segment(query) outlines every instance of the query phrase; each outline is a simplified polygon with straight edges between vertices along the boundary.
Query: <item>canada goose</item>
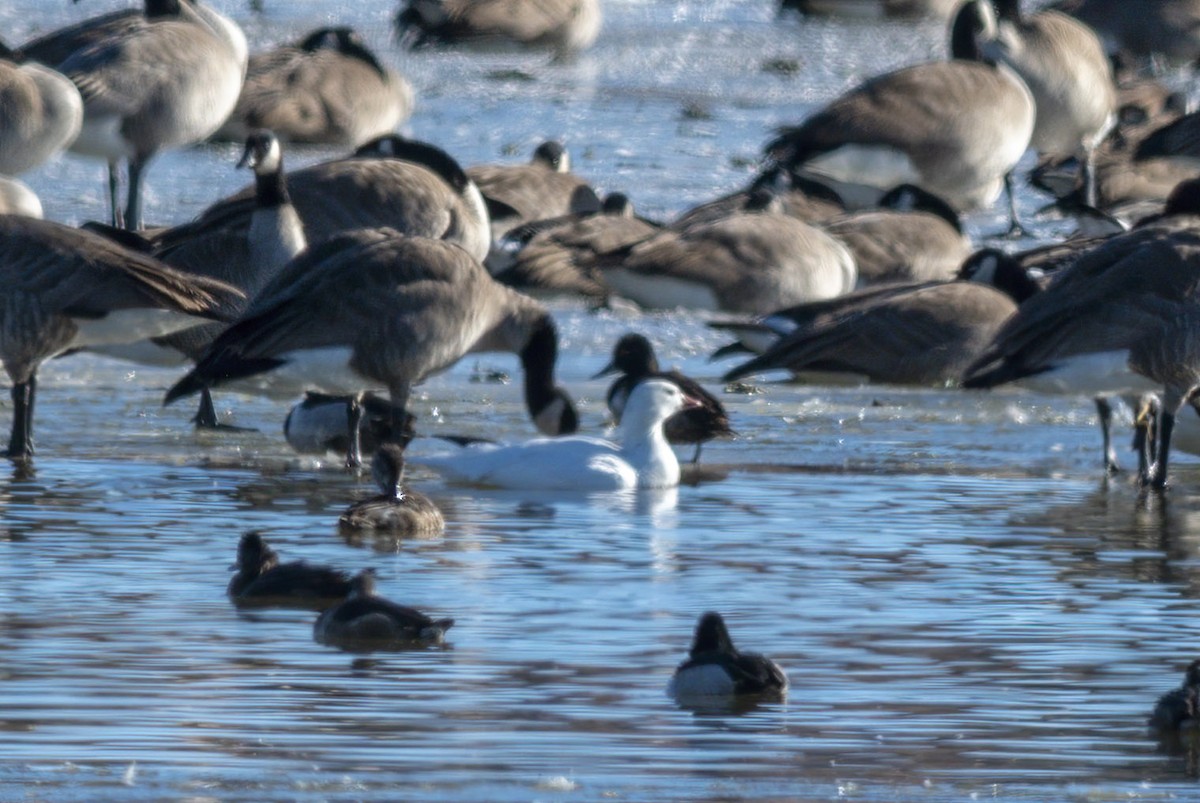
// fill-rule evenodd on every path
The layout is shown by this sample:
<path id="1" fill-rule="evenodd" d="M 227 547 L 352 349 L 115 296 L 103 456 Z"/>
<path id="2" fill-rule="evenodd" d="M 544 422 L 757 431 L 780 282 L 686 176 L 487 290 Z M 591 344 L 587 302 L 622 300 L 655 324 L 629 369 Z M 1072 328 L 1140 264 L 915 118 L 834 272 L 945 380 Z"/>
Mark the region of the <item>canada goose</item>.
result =
<path id="1" fill-rule="evenodd" d="M 843 16 L 864 19 L 891 18 L 949 17 L 961 0 L 780 0 L 780 9 L 794 9 L 804 14 L 838 16 Z"/>
<path id="2" fill-rule="evenodd" d="M 587 492 L 676 487 L 680 478 L 679 463 L 663 435 L 663 422 L 679 411 L 700 403 L 686 396 L 675 383 L 660 378 L 640 382 L 630 394 L 619 429 L 619 443 L 592 437 L 540 438 L 517 444 L 474 443 L 451 455 L 412 458 L 458 482 L 501 488 Z"/>
<path id="3" fill-rule="evenodd" d="M 882 282 L 943 280 L 952 278 L 971 251 L 971 243 L 963 231 L 958 214 L 944 201 L 914 185 L 901 185 L 880 198 L 879 209 L 852 212 L 825 222 L 821 228 L 847 246 L 857 267 L 859 287 Z"/>
<path id="4" fill-rule="evenodd" d="M 1183 682 L 1180 687 L 1165 693 L 1159 698 L 1148 720 L 1148 726 L 1161 731 L 1176 731 L 1182 728 L 1193 727 L 1200 723 L 1200 660 L 1193 660 L 1186 668 Z"/>
<path id="5" fill-rule="evenodd" d="M 1056 6 L 1087 24 L 1098 33 L 1110 53 L 1125 52 L 1139 58 L 1158 57 L 1176 64 L 1192 62 L 1200 55 L 1200 0 L 1141 0 L 1133 4 L 1125 0 L 1061 0 Z"/>
<path id="6" fill-rule="evenodd" d="M 744 212 L 707 224 L 694 225 L 682 231 L 665 230 L 628 250 L 612 254 L 601 261 L 599 276 L 612 291 L 646 307 L 666 308 L 681 307 L 762 314 L 780 306 L 840 295 L 854 289 L 857 273 L 852 256 L 843 244 L 826 233 L 783 213 L 777 199 L 764 192 L 754 194 Z"/>
<path id="7" fill-rule="evenodd" d="M 352 579 L 350 594 L 345 600 L 325 610 L 318 618 L 314 626 L 314 637 L 317 642 L 349 649 L 389 649 L 417 643 L 439 644 L 443 641 L 445 632 L 455 624 L 452 618 L 433 619 L 418 610 L 397 604 L 378 595 L 374 570 L 366 569 Z"/>
<path id="8" fill-rule="evenodd" d="M 782 695 L 787 691 L 789 683 L 785 673 L 777 663 L 759 654 L 738 651 L 734 646 L 723 619 L 719 613 L 709 612 L 703 614 L 697 623 L 688 659 L 679 665 L 668 684 L 668 694 L 679 698 L 755 694 Z"/>
<path id="9" fill-rule="evenodd" d="M 516 211 L 517 215 L 502 219 L 492 216 L 492 238 L 497 241 L 510 229 L 532 221 L 575 213 L 591 213 L 601 210 L 601 201 L 586 181 L 570 172 L 569 154 L 559 142 L 547 141 L 537 147 L 530 162 L 522 165 L 480 165 L 467 168 L 466 172 L 489 202 L 499 201 Z"/>
<path id="10" fill-rule="evenodd" d="M 489 257 L 489 268 L 500 282 L 533 294 L 575 294 L 599 300 L 607 296 L 608 290 L 595 275 L 597 261 L 604 256 L 630 247 L 649 238 L 661 229 L 660 225 L 636 216 L 629 198 L 621 193 L 610 193 L 605 199 L 600 213 L 572 215 L 546 221 L 539 221 L 510 231 L 501 242 L 498 252 Z"/>
<path id="11" fill-rule="evenodd" d="M 11 215 L 0 217 L 0 329 L 0 359 L 12 383 L 13 417 L 12 432 L 6 456 L 25 460 L 33 454 L 32 423 L 37 368 L 45 359 L 72 349 L 98 344 L 133 341 L 192 325 L 200 318 L 216 318 L 235 289 L 216 281 L 184 275 L 147 256 L 123 248 L 98 235 L 48 221 Z"/>
<path id="12" fill-rule="evenodd" d="M 1107 241 L 1082 255 L 1041 293 L 1027 301 L 968 370 L 967 387 L 986 388 L 1017 380 L 1030 389 L 1087 394 L 1136 393 L 1168 384 L 1168 395 L 1162 409 L 1173 416 L 1175 397 L 1188 391 L 1171 385 L 1190 372 L 1187 336 L 1193 320 L 1190 309 L 1196 302 L 1194 290 L 1200 267 L 1200 179 L 1181 182 L 1169 198 L 1163 216 Z M 1156 486 L 1165 482 L 1165 470 L 1153 479 Z M 1169 445 L 1169 431 L 1160 434 L 1165 445 Z M 1166 447 L 1160 460 L 1165 467 Z"/>
<path id="13" fill-rule="evenodd" d="M 290 446 L 301 454 L 325 455 L 330 452 L 344 454 L 350 450 L 349 423 L 356 415 L 353 407 L 356 403 L 361 406 L 360 419 L 360 448 L 366 453 L 374 454 L 381 444 L 391 440 L 391 404 L 385 399 L 369 391 L 361 396 L 333 395 L 308 391 L 302 400 L 292 407 L 284 421 L 284 436 Z"/>
<path id="14" fill-rule="evenodd" d="M 437 44 L 478 43 L 486 46 L 505 43 L 523 46 L 548 48 L 563 56 L 587 49 L 597 38 L 602 20 L 599 0 L 408 0 L 395 19 L 396 34 L 411 48 Z"/>
<path id="15" fill-rule="evenodd" d="M 286 177 L 289 196 L 301 220 L 310 246 L 349 229 L 384 226 L 415 236 L 443 239 L 457 244 L 481 262 L 487 255 L 491 241 L 488 210 L 477 188 L 455 160 L 439 147 L 389 134 L 366 143 L 351 157 L 330 161 L 288 173 Z M 210 206 L 195 223 L 204 227 L 209 219 L 229 225 L 238 218 L 248 218 L 256 206 L 254 185 Z"/>
<path id="16" fill-rule="evenodd" d="M 693 463 L 698 462 L 702 444 L 717 437 L 730 437 L 734 434 L 724 405 L 697 382 L 675 370 L 661 371 L 652 344 L 645 336 L 635 333 L 627 333 L 615 344 L 611 361 L 595 375 L 593 379 L 619 372 L 623 374 L 610 385 L 607 395 L 607 404 L 614 421 L 619 424 L 633 388 L 645 380 L 660 379 L 675 383 L 686 396 L 699 403 L 695 406 L 687 408 L 668 418 L 662 427 L 668 442 L 672 444 L 696 444 Z"/>
<path id="17" fill-rule="evenodd" d="M 846 212 L 846 205 L 834 191 L 822 183 L 793 174 L 786 168 L 776 163 L 768 166 L 750 182 L 747 187 L 713 200 L 705 202 L 683 212 L 669 224 L 674 230 L 684 230 L 699 224 L 709 223 L 742 212 L 752 195 L 764 190 L 771 192 L 779 198 L 784 212 L 790 216 L 811 224 L 822 224 Z"/>
<path id="18" fill-rule="evenodd" d="M 1095 150 L 1116 122 L 1117 96 L 1110 63 L 1096 34 L 1085 25 L 1060 12 L 1048 10 L 1025 16 L 1020 13 L 1019 0 L 990 0 L 997 11 L 997 25 L 994 37 L 979 47 L 983 58 L 1008 65 L 1022 78 L 1034 97 L 1037 113 L 1029 144 L 1041 153 L 1058 154 L 1078 153 L 1084 157 L 1085 198 L 1090 205 L 1095 203 L 1092 158 Z"/>
<path id="19" fill-rule="evenodd" d="M 915 184 L 947 200 L 957 210 L 968 210 L 991 205 L 1029 144 L 1035 117 L 1034 98 L 1022 80 L 1008 67 L 979 61 L 981 43 L 990 39 L 996 23 L 985 0 L 971 0 L 963 5 L 951 25 L 951 61 L 916 65 L 875 77 L 840 97 L 798 126 L 781 129 L 765 149 L 768 157 L 831 186 L 852 207 L 872 206 L 885 190 L 903 183 Z M 1014 229 L 1019 229 L 1010 193 L 1010 215 Z"/>
<path id="20" fill-rule="evenodd" d="M 71 146 L 73 152 L 105 158 L 109 166 L 109 186 L 113 225 L 141 229 L 141 178 L 148 163 L 159 151 L 198 142 L 214 132 L 234 108 L 246 70 L 247 54 L 245 37 L 233 23 L 205 7 L 176 0 L 156 0 L 147 7 L 148 15 L 136 24 L 91 43 L 67 57 L 57 68 L 75 83 L 83 97 L 84 115 L 82 130 Z M 127 160 L 129 173 L 128 202 L 123 219 L 117 201 L 117 163 Z M 174 12 L 149 14 L 156 9 Z"/>
<path id="21" fill-rule="evenodd" d="M 215 136 L 240 142 L 252 129 L 270 129 L 285 142 L 317 143 L 357 147 L 375 137 L 390 133 L 409 117 L 413 106 L 413 88 L 401 75 L 383 66 L 354 30 L 345 27 L 325 27 L 310 32 L 299 42 L 250 57 L 245 83 L 232 114 Z"/>
<path id="22" fill-rule="evenodd" d="M 0 174 L 14 176 L 36 167 L 71 144 L 80 132 L 83 118 L 83 101 L 74 84 L 62 74 L 34 62 L 17 63 L 15 54 L 0 43 L 0 107 L 5 111 L 0 117 Z"/>
<path id="23" fill-rule="evenodd" d="M 376 452 L 372 461 L 372 476 L 380 490 L 380 494 L 353 504 L 339 517 L 339 526 L 344 530 L 367 530 L 419 535 L 431 535 L 441 533 L 446 525 L 441 512 L 426 495 L 403 487 L 404 463 L 403 449 L 395 443 L 385 443 Z"/>
<path id="24" fill-rule="evenodd" d="M 235 381 L 260 392 L 290 394 L 310 388 L 330 393 L 357 394 L 370 388 L 387 388 L 392 406 L 392 439 L 400 440 L 410 389 L 414 384 L 453 365 L 466 352 L 507 350 L 519 353 L 525 372 L 525 401 L 539 430 L 554 435 L 575 431 L 579 420 L 567 394 L 553 384 L 558 341 L 553 319 L 542 305 L 495 282 L 478 263 L 460 248 L 441 241 L 407 236 L 391 229 L 357 229 L 334 237 L 300 255 L 258 294 L 242 317 L 212 343 L 194 369 L 167 392 L 165 403 L 212 386 Z M 350 427 L 353 438 L 347 462 L 359 465 L 358 426 Z"/>
<path id="25" fill-rule="evenodd" d="M 4 176 L 0 176 L 0 214 L 11 214 L 37 218 L 43 218 L 43 210 L 39 197 L 26 185 L 17 179 Z"/>
<path id="26" fill-rule="evenodd" d="M 280 563 L 277 555 L 266 543 L 258 531 L 243 533 L 238 546 L 236 572 L 228 584 L 227 594 L 237 607 L 262 607 L 273 606 L 323 610 L 344 599 L 350 592 L 350 577 L 345 572 L 300 561 Z"/>

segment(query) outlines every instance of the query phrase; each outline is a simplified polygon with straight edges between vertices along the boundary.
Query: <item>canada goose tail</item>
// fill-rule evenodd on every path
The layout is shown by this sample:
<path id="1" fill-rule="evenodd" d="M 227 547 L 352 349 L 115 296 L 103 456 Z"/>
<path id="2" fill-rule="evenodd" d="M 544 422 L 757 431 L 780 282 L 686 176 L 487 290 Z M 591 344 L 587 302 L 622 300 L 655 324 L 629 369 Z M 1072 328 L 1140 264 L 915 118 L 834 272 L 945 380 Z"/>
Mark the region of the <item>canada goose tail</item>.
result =
<path id="1" fill-rule="evenodd" d="M 748 355 L 754 353 L 740 341 L 736 341 L 718 348 L 709 356 L 708 361 L 712 362 L 732 356 Z"/>
<path id="2" fill-rule="evenodd" d="M 776 362 L 774 353 L 769 352 L 757 356 L 726 372 L 722 377 L 722 382 L 732 382 L 748 376 L 779 368 Z"/>
<path id="3" fill-rule="evenodd" d="M 142 253 L 153 255 L 155 250 L 154 243 L 142 233 L 128 230 L 97 221 L 88 221 L 79 226 L 83 230 L 98 234 L 128 249 Z"/>
<path id="4" fill-rule="evenodd" d="M 164 407 L 179 399 L 223 383 L 255 375 L 269 371 L 281 365 L 286 361 L 278 358 L 242 358 L 234 360 L 226 359 L 219 362 L 205 358 L 200 364 L 169 389 L 164 398 Z"/>

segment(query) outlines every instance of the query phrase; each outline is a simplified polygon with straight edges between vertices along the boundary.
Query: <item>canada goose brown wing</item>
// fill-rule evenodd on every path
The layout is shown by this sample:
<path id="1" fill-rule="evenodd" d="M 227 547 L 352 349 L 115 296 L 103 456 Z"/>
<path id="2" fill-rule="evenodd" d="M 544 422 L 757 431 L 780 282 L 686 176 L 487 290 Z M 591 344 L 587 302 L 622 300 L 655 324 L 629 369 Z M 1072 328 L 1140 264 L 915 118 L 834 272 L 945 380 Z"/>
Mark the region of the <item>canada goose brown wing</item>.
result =
<path id="1" fill-rule="evenodd" d="M 57 66 L 78 50 L 94 43 L 115 36 L 146 22 L 143 10 L 130 8 L 119 10 L 86 19 L 78 23 L 55 30 L 43 36 L 23 44 L 18 50 L 29 59 L 50 66 Z"/>
<path id="2" fill-rule="evenodd" d="M 601 208 L 600 199 L 584 180 L 570 173 L 556 172 L 538 164 L 520 165 L 480 165 L 467 168 L 467 172 L 486 198 L 497 200 L 513 208 L 520 214 L 521 222 L 525 222 L 564 215 L 574 212 L 596 212 Z"/>
<path id="3" fill-rule="evenodd" d="M 574 0 L 444 0 L 443 5 L 451 23 L 463 26 L 471 32 L 481 35 L 494 34 L 503 35 L 523 43 L 534 43 L 565 23 L 573 12 Z"/>
<path id="4" fill-rule="evenodd" d="M 953 278 L 962 262 L 970 253 L 970 245 L 964 236 L 939 216 L 922 212 L 898 212 L 887 210 L 874 210 L 827 221 L 822 228 L 844 243 L 854 256 L 861 284 L 882 282 L 944 280 Z"/>

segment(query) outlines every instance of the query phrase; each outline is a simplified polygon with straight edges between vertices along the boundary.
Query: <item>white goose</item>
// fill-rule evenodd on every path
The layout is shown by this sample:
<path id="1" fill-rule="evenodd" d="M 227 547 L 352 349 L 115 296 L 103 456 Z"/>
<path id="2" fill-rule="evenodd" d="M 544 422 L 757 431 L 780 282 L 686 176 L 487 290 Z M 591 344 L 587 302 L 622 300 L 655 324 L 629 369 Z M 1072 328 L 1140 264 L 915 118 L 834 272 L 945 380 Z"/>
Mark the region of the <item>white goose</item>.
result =
<path id="1" fill-rule="evenodd" d="M 664 435 L 662 427 L 665 420 L 678 411 L 699 405 L 672 383 L 662 380 L 648 380 L 638 384 L 630 395 L 619 429 L 620 442 L 585 436 L 535 439 L 524 443 L 507 445 L 473 444 L 454 455 L 410 459 L 435 469 L 455 481 L 503 488 L 578 491 L 600 491 L 675 487 L 681 478 L 679 464 Z"/>

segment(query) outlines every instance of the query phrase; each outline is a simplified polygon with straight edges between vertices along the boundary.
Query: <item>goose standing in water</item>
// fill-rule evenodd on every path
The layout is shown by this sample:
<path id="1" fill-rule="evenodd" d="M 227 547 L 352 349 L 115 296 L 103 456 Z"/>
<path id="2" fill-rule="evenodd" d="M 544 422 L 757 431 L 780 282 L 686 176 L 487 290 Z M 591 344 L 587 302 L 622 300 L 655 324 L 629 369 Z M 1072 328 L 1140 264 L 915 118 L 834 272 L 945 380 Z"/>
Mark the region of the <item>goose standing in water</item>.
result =
<path id="1" fill-rule="evenodd" d="M 413 106 L 413 87 L 398 73 L 383 66 L 354 30 L 344 27 L 325 27 L 310 32 L 299 42 L 250 57 L 246 79 L 235 109 L 215 136 L 240 142 L 254 129 L 270 129 L 285 142 L 315 143 L 358 147 L 373 138 L 391 133 L 408 118 Z"/>
<path id="2" fill-rule="evenodd" d="M 511 489 L 572 491 L 607 491 L 675 487 L 681 478 L 679 464 L 663 433 L 663 423 L 680 410 L 700 404 L 685 396 L 675 383 L 654 378 L 639 383 L 630 394 L 619 429 L 619 443 L 586 436 L 534 440 L 518 444 L 473 444 L 452 455 L 412 458 L 459 482 Z"/>
<path id="3" fill-rule="evenodd" d="M 266 543 L 259 532 L 247 532 L 240 538 L 237 554 L 237 571 L 226 588 L 228 596 L 238 607 L 262 607 L 275 606 L 322 610 L 346 598 L 351 589 L 350 577 L 345 572 L 300 561 L 280 563 L 277 555 Z"/>
<path id="4" fill-rule="evenodd" d="M 1085 25 L 1060 12 L 1047 10 L 1026 16 L 1021 13 L 1019 0 L 991 0 L 997 11 L 996 37 L 981 46 L 984 59 L 1007 64 L 1022 78 L 1032 93 L 1037 110 L 1030 145 L 1045 155 L 1076 154 L 1084 158 L 1085 203 L 1095 206 L 1094 154 L 1096 149 L 1116 122 L 1117 96 L 1110 63 L 1096 34 Z"/>
<path id="5" fill-rule="evenodd" d="M 1200 179 L 1181 182 L 1172 194 L 1162 217 L 1112 238 L 1081 256 L 1042 292 L 1029 299 L 997 335 L 992 344 L 968 369 L 966 387 L 988 388 L 1019 380 L 1023 387 L 1050 392 L 1096 395 L 1131 394 L 1167 387 L 1159 427 L 1159 467 L 1147 480 L 1154 487 L 1163 488 L 1175 414 L 1182 403 L 1193 400 L 1197 363 L 1193 345 L 1197 336 L 1200 275 Z"/>
<path id="6" fill-rule="evenodd" d="M 707 612 L 698 621 L 688 659 L 679 665 L 668 684 L 668 694 L 681 699 L 696 697 L 727 696 L 755 694 L 781 696 L 786 693 L 789 684 L 785 673 L 777 663 L 760 654 L 738 651 L 734 646 L 724 621 L 719 613 Z"/>
<path id="7" fill-rule="evenodd" d="M 317 642 L 352 649 L 386 649 L 421 643 L 440 644 L 454 623 L 452 618 L 434 619 L 415 609 L 395 603 L 378 595 L 374 570 L 367 569 L 355 576 L 351 582 L 351 592 L 344 601 L 325 610 L 314 624 L 314 637 Z"/>
<path id="8" fill-rule="evenodd" d="M 1010 216 L 1014 230 L 1019 228 L 1012 198 L 1010 173 L 1027 148 L 1035 123 L 1035 99 L 1019 76 L 1005 65 L 981 62 L 981 44 L 991 39 L 996 24 L 986 0 L 970 0 L 961 7 L 951 26 L 951 61 L 916 65 L 875 77 L 838 98 L 798 126 L 782 129 L 766 147 L 768 157 L 832 187 L 852 207 L 872 206 L 886 190 L 904 183 L 915 184 L 947 200 L 956 210 L 965 211 L 991 205 L 1003 185 L 1009 186 Z"/>
<path id="9" fill-rule="evenodd" d="M 71 147 L 74 152 L 103 158 L 108 162 L 112 225 L 140 229 L 142 225 L 141 183 L 146 166 L 159 151 L 199 142 L 215 132 L 232 111 L 240 92 L 248 58 L 245 37 L 234 23 L 205 7 L 178 0 L 148 0 L 146 16 L 135 24 L 97 40 L 70 55 L 57 68 L 77 85 L 85 103 L 82 131 Z M 117 164 L 128 162 L 128 203 L 122 216 L 117 197 Z"/>
<path id="10" fill-rule="evenodd" d="M 359 531 L 366 530 L 415 535 L 435 535 L 444 531 L 445 523 L 441 512 L 431 500 L 423 494 L 403 487 L 404 463 L 403 449 L 395 443 L 386 443 L 379 448 L 372 461 L 372 474 L 381 494 L 353 504 L 339 519 L 339 525 L 344 530 Z"/>
<path id="11" fill-rule="evenodd" d="M 676 384 L 685 395 L 700 404 L 685 409 L 669 417 L 662 427 L 667 440 L 670 444 L 694 444 L 696 448 L 692 462 L 697 464 L 703 443 L 719 437 L 730 437 L 734 435 L 724 405 L 697 382 L 675 370 L 662 372 L 652 345 L 645 336 L 635 333 L 628 333 L 620 338 L 614 348 L 612 359 L 593 379 L 619 372 L 623 375 L 613 382 L 607 393 L 607 404 L 614 421 L 619 425 L 633 389 L 641 382 L 652 379 L 660 379 Z"/>
<path id="12" fill-rule="evenodd" d="M 54 223 L 18 216 L 0 216 L 0 359 L 12 383 L 13 423 L 6 456 L 25 460 L 33 455 L 32 423 L 39 365 L 46 359 L 70 350 L 100 344 L 129 342 L 167 333 L 196 323 L 199 318 L 215 318 L 239 291 L 221 282 L 183 274 L 142 253 L 130 251 L 98 235 Z"/>
<path id="13" fill-rule="evenodd" d="M 20 62 L 17 55 L 0 43 L 0 108 L 5 112 L 0 117 L 0 175 L 14 176 L 36 167 L 71 144 L 80 132 L 83 118 L 83 101 L 74 84 L 62 74 L 34 62 Z"/>
<path id="14" fill-rule="evenodd" d="M 492 239 L 499 240 L 511 229 L 526 223 L 576 213 L 594 213 L 601 209 L 601 201 L 585 180 L 571 173 L 569 153 L 559 142 L 547 141 L 536 147 L 530 163 L 518 165 L 481 165 L 469 167 L 466 171 L 489 203 L 499 202 L 517 212 L 504 218 L 492 216 Z"/>
<path id="15" fill-rule="evenodd" d="M 568 396 L 553 383 L 558 344 L 553 318 L 541 304 L 495 282 L 475 259 L 456 246 L 437 240 L 406 236 L 392 229 L 357 229 L 332 238 L 300 255 L 258 294 L 244 314 L 209 346 L 195 368 L 168 391 L 165 403 L 210 387 L 236 382 L 254 392 L 291 395 L 310 388 L 328 393 L 357 395 L 374 388 L 387 388 L 392 406 L 391 438 L 402 441 L 411 386 L 450 367 L 467 352 L 510 351 L 518 353 L 523 364 L 525 400 L 531 417 L 542 432 L 554 435 L 575 431 L 579 420 Z M 352 467 L 361 463 L 357 420 L 348 426 L 353 438 L 347 460 Z"/>
<path id="16" fill-rule="evenodd" d="M 561 57 L 589 48 L 598 36 L 602 20 L 600 0 L 408 0 L 395 19 L 396 34 L 410 47 L 446 44 L 512 45 L 550 48 Z"/>

